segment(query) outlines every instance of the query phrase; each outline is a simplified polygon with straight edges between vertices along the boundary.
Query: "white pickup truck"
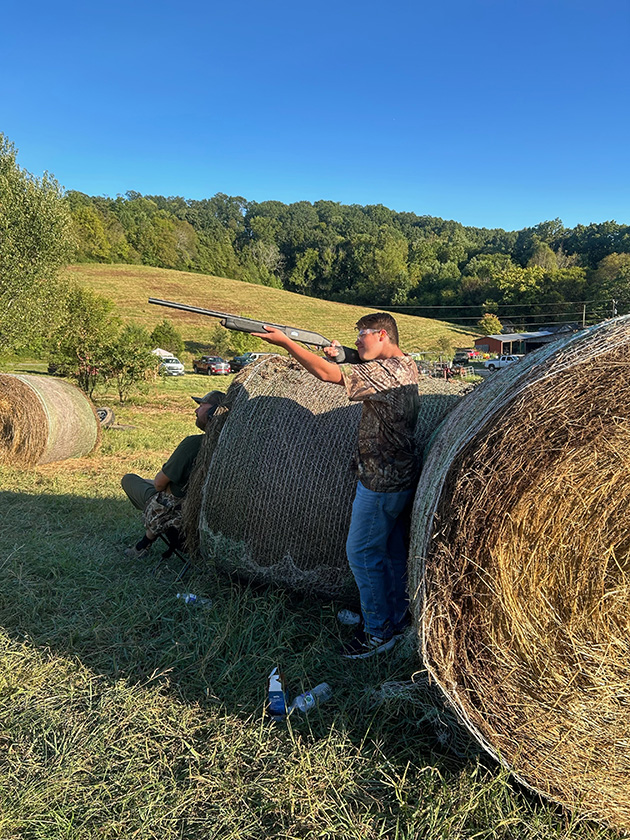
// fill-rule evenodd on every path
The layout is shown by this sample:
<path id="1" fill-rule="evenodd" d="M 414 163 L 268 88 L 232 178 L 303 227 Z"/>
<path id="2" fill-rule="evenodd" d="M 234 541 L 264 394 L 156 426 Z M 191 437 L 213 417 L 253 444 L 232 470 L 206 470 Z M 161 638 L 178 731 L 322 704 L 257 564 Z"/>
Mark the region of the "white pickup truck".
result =
<path id="1" fill-rule="evenodd" d="M 493 371 L 507 366 L 515 362 L 517 362 L 523 357 L 520 355 L 504 354 L 494 359 L 490 359 L 484 362 L 484 365 L 488 370 Z"/>

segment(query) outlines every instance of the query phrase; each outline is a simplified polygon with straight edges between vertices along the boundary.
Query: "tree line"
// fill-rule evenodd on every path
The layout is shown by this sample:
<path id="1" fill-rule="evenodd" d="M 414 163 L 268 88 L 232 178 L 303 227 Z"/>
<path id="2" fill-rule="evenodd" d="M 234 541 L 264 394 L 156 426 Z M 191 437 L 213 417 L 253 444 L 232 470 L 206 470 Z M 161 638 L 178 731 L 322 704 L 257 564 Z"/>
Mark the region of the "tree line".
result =
<path id="1" fill-rule="evenodd" d="M 520 328 L 532 324 L 581 320 L 594 321 L 630 309 L 630 226 L 609 222 L 565 228 L 559 218 L 517 231 L 471 227 L 436 217 L 397 212 L 382 205 L 345 205 L 330 201 L 284 203 L 277 201 L 256 202 L 220 193 L 204 201 L 129 193 L 115 198 L 90 196 L 70 191 L 64 197 L 71 216 L 79 261 L 134 263 L 218 275 L 336 301 L 388 308 L 450 321 L 474 324 L 488 311 Z"/>
<path id="2" fill-rule="evenodd" d="M 0 353 L 62 351 L 70 323 L 81 324 L 84 301 L 76 289 L 59 280 L 59 268 L 73 261 L 140 264 L 219 275 L 326 299 L 397 310 L 470 325 L 494 323 L 488 316 L 497 313 L 504 328 L 521 328 L 554 321 L 595 320 L 630 311 L 630 228 L 612 221 L 567 229 L 557 219 L 518 231 L 469 227 L 435 217 L 396 212 L 381 205 L 345 205 L 330 201 L 283 203 L 275 201 L 254 202 L 221 193 L 203 201 L 130 193 L 115 198 L 93 197 L 74 191 L 64 193 L 52 176 L 35 177 L 17 165 L 15 146 L 0 132 Z M 107 329 L 115 331 L 124 327 L 113 320 Z"/>

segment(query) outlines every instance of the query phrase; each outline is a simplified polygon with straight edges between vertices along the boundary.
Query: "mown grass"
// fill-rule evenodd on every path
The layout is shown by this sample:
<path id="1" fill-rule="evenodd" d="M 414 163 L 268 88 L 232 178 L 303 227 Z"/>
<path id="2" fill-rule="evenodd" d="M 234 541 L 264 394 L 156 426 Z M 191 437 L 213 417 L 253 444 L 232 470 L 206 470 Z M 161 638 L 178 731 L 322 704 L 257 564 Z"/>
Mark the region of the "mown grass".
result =
<path id="1" fill-rule="evenodd" d="M 142 266 L 85 264 L 67 267 L 66 275 L 114 300 L 121 315 L 152 330 L 165 317 L 170 318 L 182 334 L 191 353 L 201 352 L 210 342 L 218 321 L 207 317 L 148 304 L 148 298 L 153 297 L 313 330 L 331 339 L 336 338 L 343 343 L 352 345 L 356 336 L 354 324 L 369 308 L 336 303 L 225 278 Z M 440 350 L 440 339 L 447 338 L 454 346 L 472 346 L 473 334 L 469 329 L 430 319 L 396 314 L 403 348 L 408 352 Z M 260 349 L 269 348 L 261 342 Z"/>
<path id="2" fill-rule="evenodd" d="M 141 534 L 140 520 L 119 487 L 120 476 L 128 470 L 153 475 L 181 437 L 193 429 L 192 393 L 229 385 L 227 379 L 188 376 L 158 382 L 150 393 L 120 407 L 111 394 L 102 394 L 99 403 L 113 405 L 121 428 L 105 430 L 101 449 L 91 457 L 28 469 L 3 468 L 0 477 L 0 628 L 0 839 L 49 840 L 60 838 L 168 838 L 258 840 L 262 838 L 392 838 L 606 838 L 612 833 L 567 815 L 515 788 L 503 771 L 484 759 L 425 678 L 411 639 L 384 658 L 349 664 L 336 656 L 342 634 L 335 620 L 336 606 L 228 579 L 209 568 L 195 570 L 184 584 L 176 582 L 177 564 L 152 573 L 152 562 L 129 562 L 121 551 Z M 287 724 L 274 724 L 265 716 L 266 677 L 276 663 L 284 669 L 292 694 L 326 679 L 333 686 L 333 699 L 306 717 L 292 717 Z M 182 588 L 212 598 L 211 608 L 189 608 L 174 597 Z"/>

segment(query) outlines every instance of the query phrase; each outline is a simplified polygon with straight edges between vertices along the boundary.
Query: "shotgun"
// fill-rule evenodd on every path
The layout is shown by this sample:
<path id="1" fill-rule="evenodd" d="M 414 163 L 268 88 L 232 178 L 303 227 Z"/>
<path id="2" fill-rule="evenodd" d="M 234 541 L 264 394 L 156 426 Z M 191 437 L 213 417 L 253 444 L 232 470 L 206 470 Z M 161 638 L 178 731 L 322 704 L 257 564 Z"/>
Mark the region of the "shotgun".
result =
<path id="1" fill-rule="evenodd" d="M 291 339 L 313 347 L 322 348 L 330 346 L 332 342 L 318 333 L 289 326 L 255 320 L 241 316 L 187 305 L 175 302 L 149 298 L 148 303 L 157 305 L 174 308 L 220 319 L 221 325 L 228 329 L 248 333 L 265 332 L 265 324 L 280 330 Z"/>

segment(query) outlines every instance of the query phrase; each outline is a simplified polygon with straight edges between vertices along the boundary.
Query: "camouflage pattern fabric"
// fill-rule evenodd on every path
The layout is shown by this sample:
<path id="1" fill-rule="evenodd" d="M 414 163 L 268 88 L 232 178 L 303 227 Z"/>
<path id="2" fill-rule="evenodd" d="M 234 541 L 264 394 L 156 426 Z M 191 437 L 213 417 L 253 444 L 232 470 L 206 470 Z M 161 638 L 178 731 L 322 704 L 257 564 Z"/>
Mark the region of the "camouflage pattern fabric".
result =
<path id="1" fill-rule="evenodd" d="M 414 438 L 414 432 L 419 406 L 418 383 L 418 371 L 414 360 L 407 356 L 375 360 L 353 365 L 342 365 L 341 369 L 348 397 L 352 401 L 362 401 L 362 412 L 358 435 L 358 446 L 355 462 L 358 478 L 366 488 L 375 492 L 397 492 L 414 487 L 418 477 L 420 464 Z"/>
<path id="2" fill-rule="evenodd" d="M 148 502 L 143 512 L 143 522 L 145 529 L 151 532 L 157 536 L 172 527 L 179 531 L 182 530 L 182 505 L 183 499 L 166 492 L 158 492 Z"/>

